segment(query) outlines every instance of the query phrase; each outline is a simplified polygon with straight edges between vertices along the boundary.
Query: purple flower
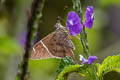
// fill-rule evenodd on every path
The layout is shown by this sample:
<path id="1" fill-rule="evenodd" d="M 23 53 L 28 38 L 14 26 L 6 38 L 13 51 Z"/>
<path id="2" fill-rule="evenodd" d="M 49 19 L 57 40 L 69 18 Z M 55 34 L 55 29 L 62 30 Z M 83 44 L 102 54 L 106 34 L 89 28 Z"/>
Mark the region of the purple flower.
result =
<path id="1" fill-rule="evenodd" d="M 24 47 L 26 43 L 26 39 L 27 31 L 26 31 L 23 33 L 22 34 L 19 38 L 19 42 L 22 47 Z"/>
<path id="2" fill-rule="evenodd" d="M 85 17 L 86 19 L 84 23 L 84 24 L 87 28 L 91 29 L 93 24 L 94 18 L 93 10 L 93 6 L 88 6 L 87 10 L 86 11 Z"/>
<path id="3" fill-rule="evenodd" d="M 80 24 L 80 19 L 76 12 L 72 11 L 68 13 L 67 20 L 67 27 L 71 35 L 74 36 L 78 35 L 82 30 L 83 27 L 81 23 Z"/>
<path id="4" fill-rule="evenodd" d="M 80 61 L 82 61 L 81 65 L 82 64 L 86 63 L 89 64 L 90 64 L 98 58 L 95 56 L 89 56 L 88 60 L 86 59 L 81 55 L 79 55 L 80 57 Z"/>
<path id="5" fill-rule="evenodd" d="M 87 64 L 90 64 L 98 58 L 95 56 L 90 56 L 88 59 Z"/>
<path id="6" fill-rule="evenodd" d="M 81 64 L 83 64 L 87 62 L 89 60 L 86 60 L 82 55 L 78 55 L 80 56 L 80 61 L 82 61 Z"/>

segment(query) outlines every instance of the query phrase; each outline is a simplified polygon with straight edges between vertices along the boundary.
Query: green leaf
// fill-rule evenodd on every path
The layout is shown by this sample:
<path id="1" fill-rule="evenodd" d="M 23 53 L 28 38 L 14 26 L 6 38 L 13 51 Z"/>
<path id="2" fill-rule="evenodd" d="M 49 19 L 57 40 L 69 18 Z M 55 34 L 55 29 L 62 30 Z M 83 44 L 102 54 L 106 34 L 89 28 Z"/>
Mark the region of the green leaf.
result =
<path id="1" fill-rule="evenodd" d="M 0 36 L 0 53 L 7 54 L 14 54 L 22 52 L 22 50 L 19 45 L 16 41 L 16 40 L 7 36 L 2 37 L 4 36 Z"/>
<path id="2" fill-rule="evenodd" d="M 82 76 L 85 75 L 81 72 L 86 69 L 78 64 L 75 65 L 70 65 L 69 67 L 65 67 L 63 70 L 58 76 L 56 80 L 66 80 L 67 76 L 71 73 L 73 72 L 77 72 L 78 73 Z"/>
<path id="3" fill-rule="evenodd" d="M 56 71 L 58 75 L 64 68 L 65 67 L 70 65 L 74 65 L 74 62 L 70 56 L 66 56 L 65 58 L 61 59 L 61 60 L 58 70 Z"/>
<path id="4" fill-rule="evenodd" d="M 28 71 L 29 75 L 28 73 L 29 79 L 30 80 L 55 80 L 56 76 L 56 71 L 58 68 L 60 63 L 60 59 L 53 58 L 50 58 L 46 59 L 34 60 L 30 59 L 29 61 L 28 68 L 29 73 Z"/>
<path id="5" fill-rule="evenodd" d="M 107 73 L 114 70 L 119 69 L 120 69 L 120 54 L 118 55 L 114 56 L 116 55 L 113 56 L 109 56 L 104 60 L 102 64 L 98 66 L 98 76 L 101 77 L 103 76 Z"/>

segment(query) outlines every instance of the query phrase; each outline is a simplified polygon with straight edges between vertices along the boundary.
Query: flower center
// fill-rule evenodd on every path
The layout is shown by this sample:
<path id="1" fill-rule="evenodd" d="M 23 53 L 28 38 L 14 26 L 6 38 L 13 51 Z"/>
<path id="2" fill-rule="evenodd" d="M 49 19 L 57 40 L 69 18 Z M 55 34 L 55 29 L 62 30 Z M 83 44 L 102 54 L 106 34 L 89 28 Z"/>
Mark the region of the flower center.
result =
<path id="1" fill-rule="evenodd" d="M 69 20 L 70 25 L 74 26 L 73 25 L 73 21 L 71 20 Z"/>

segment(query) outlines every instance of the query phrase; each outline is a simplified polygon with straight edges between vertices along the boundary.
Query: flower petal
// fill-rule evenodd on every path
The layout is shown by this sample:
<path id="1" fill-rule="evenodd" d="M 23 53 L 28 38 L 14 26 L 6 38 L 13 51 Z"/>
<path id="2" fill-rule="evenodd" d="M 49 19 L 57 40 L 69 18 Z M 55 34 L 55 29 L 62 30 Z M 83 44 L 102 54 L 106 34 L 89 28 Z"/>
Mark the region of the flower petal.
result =
<path id="1" fill-rule="evenodd" d="M 85 26 L 90 29 L 92 28 L 94 19 L 93 6 L 88 6 L 87 10 L 86 11 L 85 17 L 86 19 L 84 23 Z"/>
<path id="2" fill-rule="evenodd" d="M 90 56 L 88 59 L 87 64 L 90 64 L 98 58 L 95 56 Z"/>
<path id="3" fill-rule="evenodd" d="M 81 23 L 80 24 L 80 19 L 78 15 L 76 15 L 78 14 L 73 11 L 72 11 L 68 13 L 67 20 L 67 27 L 71 35 L 74 36 L 78 35 L 82 30 L 83 27 Z"/>
<path id="4" fill-rule="evenodd" d="M 84 25 L 90 29 L 91 29 L 93 24 L 93 20 L 87 20 L 89 21 L 85 21 Z"/>
<path id="5" fill-rule="evenodd" d="M 80 57 L 80 61 L 82 61 L 81 64 L 83 64 L 89 61 L 87 60 L 81 55 L 79 55 Z"/>

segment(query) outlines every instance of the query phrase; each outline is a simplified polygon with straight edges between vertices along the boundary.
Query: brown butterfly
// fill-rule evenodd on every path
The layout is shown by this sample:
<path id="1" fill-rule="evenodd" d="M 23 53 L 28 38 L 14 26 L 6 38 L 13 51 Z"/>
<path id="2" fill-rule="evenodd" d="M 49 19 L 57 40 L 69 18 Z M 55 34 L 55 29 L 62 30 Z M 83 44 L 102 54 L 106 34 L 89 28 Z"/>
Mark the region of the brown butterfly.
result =
<path id="1" fill-rule="evenodd" d="M 65 29 L 60 23 L 56 23 L 55 28 L 56 26 L 56 30 L 48 35 L 33 46 L 31 56 L 32 59 L 37 59 L 52 58 L 62 58 L 66 56 L 70 56 L 75 60 L 73 53 L 73 50 L 75 50 L 74 44 L 73 43 L 70 39 L 68 33 Z"/>

